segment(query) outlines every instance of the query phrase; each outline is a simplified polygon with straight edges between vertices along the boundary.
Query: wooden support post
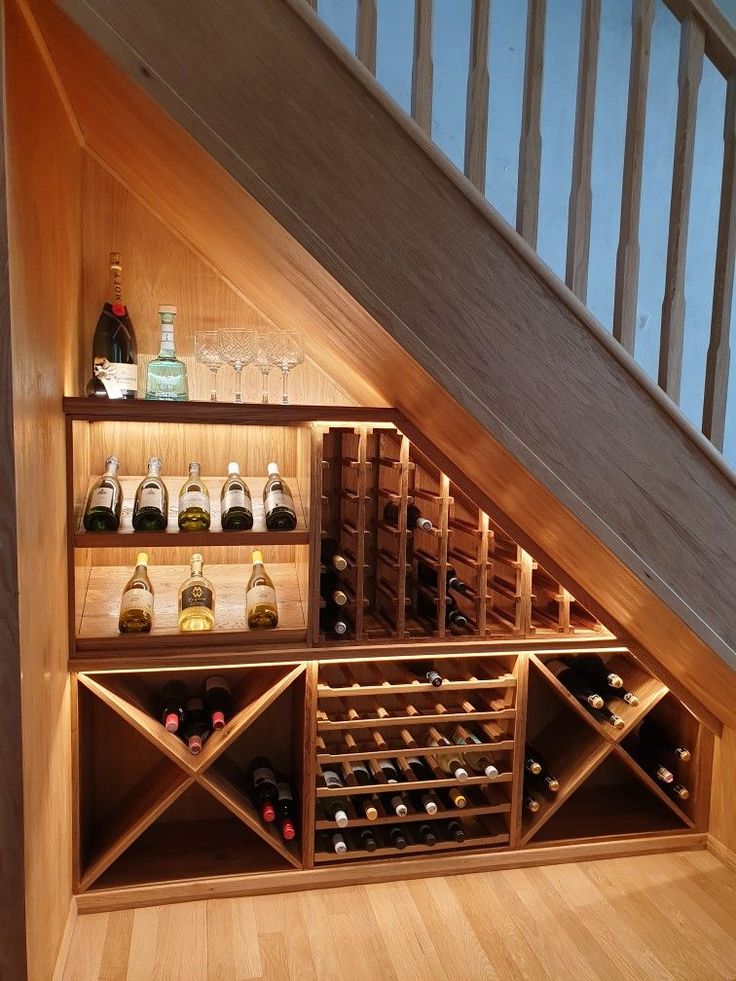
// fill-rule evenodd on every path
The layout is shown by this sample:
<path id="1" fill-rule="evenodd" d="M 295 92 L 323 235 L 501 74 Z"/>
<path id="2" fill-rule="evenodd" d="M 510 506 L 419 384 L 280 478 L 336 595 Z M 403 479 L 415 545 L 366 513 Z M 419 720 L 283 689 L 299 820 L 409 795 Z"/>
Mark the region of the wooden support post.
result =
<path id="1" fill-rule="evenodd" d="M 473 0 L 466 107 L 465 152 L 464 173 L 481 193 L 485 194 L 488 119 L 489 80 L 488 57 L 490 14 L 490 0 Z"/>
<path id="2" fill-rule="evenodd" d="M 540 123 L 543 76 L 546 0 L 528 0 L 524 88 L 518 174 L 517 211 L 516 229 L 532 247 L 536 248 L 537 238 L 541 153 L 541 136 Z"/>
<path id="3" fill-rule="evenodd" d="M 376 0 L 358 0 L 356 28 L 356 56 L 374 76 L 376 69 L 377 21 L 377 9 Z"/>
<path id="4" fill-rule="evenodd" d="M 439 520 L 438 563 L 437 572 L 438 576 L 437 591 L 437 630 L 439 638 L 444 638 L 446 633 L 445 618 L 447 591 L 447 581 L 450 496 L 450 481 L 447 475 L 440 473 L 440 492 L 441 498 Z"/>
<path id="5" fill-rule="evenodd" d="M 477 558 L 476 585 L 477 594 L 476 601 L 476 624 L 479 637 L 485 636 L 487 620 L 488 570 L 489 530 L 489 516 L 484 512 L 479 510 L 478 519 L 479 534 L 476 554 Z"/>
<path id="6" fill-rule="evenodd" d="M 414 48 L 413 55 L 411 104 L 411 115 L 427 135 L 431 136 L 432 114 L 433 80 L 432 39 L 433 15 L 433 0 L 415 0 Z"/>

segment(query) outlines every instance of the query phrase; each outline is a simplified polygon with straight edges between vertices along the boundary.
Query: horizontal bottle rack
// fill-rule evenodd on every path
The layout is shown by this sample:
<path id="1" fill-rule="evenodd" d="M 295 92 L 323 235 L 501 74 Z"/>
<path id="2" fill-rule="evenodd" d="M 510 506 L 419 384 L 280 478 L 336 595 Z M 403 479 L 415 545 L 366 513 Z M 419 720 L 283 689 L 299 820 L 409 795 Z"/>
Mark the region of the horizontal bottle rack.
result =
<path id="1" fill-rule="evenodd" d="M 560 652 L 446 655 L 430 661 L 323 661 L 274 666 L 228 666 L 215 669 L 230 680 L 235 711 L 223 730 L 208 737 L 200 756 L 192 757 L 178 737 L 167 732 L 156 717 L 158 694 L 166 681 L 179 676 L 194 690 L 214 668 L 177 669 L 75 674 L 75 875 L 77 891 L 92 893 L 146 885 L 252 875 L 386 862 L 401 864 L 429 854 L 515 852 L 577 842 L 653 838 L 702 832 L 707 825 L 707 791 L 713 741 L 709 730 L 626 649 L 603 647 L 596 652 L 640 699 L 638 706 L 622 704 L 623 728 L 601 723 L 563 686 L 546 664 Z M 298 808 L 298 839 L 285 843 L 272 825 L 263 825 L 245 786 L 247 765 L 256 755 L 268 755 L 277 769 L 291 775 Z M 650 716 L 692 755 L 687 762 L 673 763 L 677 781 L 689 789 L 687 800 L 674 799 L 642 759 L 639 731 Z M 463 746 L 434 746 L 436 732 L 452 741 L 459 725 L 481 741 L 472 749 L 487 752 L 498 773 L 489 777 L 468 759 L 466 780 L 441 768 L 441 759 L 463 754 Z M 531 814 L 524 804 L 530 786 L 525 767 L 525 744 L 532 743 L 560 784 L 556 793 L 533 788 L 540 809 Z M 340 829 L 324 806 L 338 797 L 348 823 Z M 414 674 L 420 664 L 437 670 L 443 680 L 438 688 Z M 331 768 L 342 776 L 343 787 L 326 787 L 322 774 Z M 390 759 L 398 771 L 398 783 L 388 782 L 379 763 Z M 415 756 L 426 763 L 426 777 L 419 778 L 406 760 Z M 418 837 L 420 827 L 428 824 L 436 841 L 430 846 Z M 459 822 L 466 838 L 459 843 L 448 832 L 451 822 Z M 369 766 L 373 782 L 360 784 L 355 769 Z M 368 852 L 361 837 L 368 828 L 377 848 Z M 369 797 L 378 815 L 370 821 L 362 804 Z M 336 832 L 348 847 L 342 855 L 333 851 Z M 422 796 L 428 792 L 438 810 L 428 815 Z M 390 831 L 397 827 L 407 846 L 399 850 Z M 572 645 L 562 655 L 573 664 L 577 653 Z M 399 794 L 407 814 L 394 812 Z M 458 789 L 466 800 L 464 808 L 455 804 Z"/>

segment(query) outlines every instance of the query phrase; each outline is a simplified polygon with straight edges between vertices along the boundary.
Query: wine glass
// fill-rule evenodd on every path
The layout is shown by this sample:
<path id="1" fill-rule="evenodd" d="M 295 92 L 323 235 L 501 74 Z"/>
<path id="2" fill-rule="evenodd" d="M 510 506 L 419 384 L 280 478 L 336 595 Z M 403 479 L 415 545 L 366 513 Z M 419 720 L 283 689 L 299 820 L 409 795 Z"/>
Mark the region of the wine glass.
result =
<path id="1" fill-rule="evenodd" d="M 242 369 L 255 360 L 257 347 L 257 336 L 255 331 L 243 329 L 220 329 L 220 345 L 223 358 L 234 368 L 236 375 L 235 403 L 242 403 Z"/>
<path id="2" fill-rule="evenodd" d="M 289 404 L 289 397 L 288 386 L 290 370 L 303 362 L 305 354 L 304 349 L 304 335 L 296 332 L 276 332 L 270 351 L 271 357 L 271 364 L 282 372 L 282 404 Z"/>
<path id="3" fill-rule="evenodd" d="M 268 382 L 269 374 L 273 365 L 272 358 L 272 349 L 276 339 L 279 335 L 278 331 L 258 332 L 258 345 L 256 357 L 254 362 L 262 374 L 262 394 L 261 401 L 263 405 L 269 403 L 269 389 Z"/>
<path id="4" fill-rule="evenodd" d="M 210 394 L 210 401 L 217 401 L 217 373 L 223 362 L 223 358 L 220 347 L 220 337 L 218 331 L 205 331 L 195 333 L 195 357 L 197 362 L 207 366 L 212 374 L 212 386 Z"/>

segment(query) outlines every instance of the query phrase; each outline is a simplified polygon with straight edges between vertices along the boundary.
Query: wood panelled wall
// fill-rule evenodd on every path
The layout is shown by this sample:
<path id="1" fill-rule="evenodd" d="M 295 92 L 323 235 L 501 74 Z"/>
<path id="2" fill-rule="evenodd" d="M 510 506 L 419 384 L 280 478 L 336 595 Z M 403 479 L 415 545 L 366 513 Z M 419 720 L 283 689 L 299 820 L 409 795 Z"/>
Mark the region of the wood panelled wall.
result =
<path id="1" fill-rule="evenodd" d="M 10 0 L 5 4 L 8 219 L 10 243 L 11 319 L 19 620 L 25 831 L 25 904 L 29 979 L 45 981 L 51 978 L 71 904 L 71 831 L 70 716 L 67 632 L 65 506 L 65 434 L 60 405 L 63 395 L 74 391 L 80 358 L 78 325 L 81 297 L 81 198 L 82 154 L 75 130 L 17 2 Z M 20 763 L 9 746 L 3 745 L 3 769 Z M 3 918 L 18 899 L 3 895 Z M 11 979 L 22 976 L 18 965 L 2 975 Z"/>

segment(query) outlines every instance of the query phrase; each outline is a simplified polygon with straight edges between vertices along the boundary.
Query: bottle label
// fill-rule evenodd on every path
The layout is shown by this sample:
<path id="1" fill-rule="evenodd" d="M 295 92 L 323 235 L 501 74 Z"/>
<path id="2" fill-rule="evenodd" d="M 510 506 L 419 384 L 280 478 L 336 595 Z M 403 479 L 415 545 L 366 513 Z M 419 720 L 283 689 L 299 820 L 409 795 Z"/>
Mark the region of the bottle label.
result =
<path id="1" fill-rule="evenodd" d="M 291 495 L 283 492 L 282 490 L 271 490 L 266 496 L 264 503 L 265 513 L 269 513 L 276 508 L 283 507 L 293 510 L 293 501 Z"/>
<path id="2" fill-rule="evenodd" d="M 266 585 L 256 585 L 247 591 L 246 602 L 247 608 L 250 609 L 259 605 L 277 605 L 276 592 L 273 587 Z"/>
<path id="3" fill-rule="evenodd" d="M 161 340 L 160 353 L 173 356 L 175 354 L 174 333 L 174 328 L 173 324 L 169 324 L 163 323 L 161 329 Z"/>
<path id="4" fill-rule="evenodd" d="M 112 509 L 114 494 L 114 489 L 109 486 L 101 486 L 94 490 L 91 496 L 90 503 L 90 507 L 97 508 L 107 508 Z"/>
<path id="5" fill-rule="evenodd" d="M 207 495 L 200 491 L 189 491 L 181 496 L 179 506 L 181 513 L 190 508 L 197 508 L 209 513 L 209 500 Z"/>
<path id="6" fill-rule="evenodd" d="M 149 591 L 142 587 L 135 587 L 124 591 L 121 602 L 121 612 L 126 612 L 133 609 L 140 610 L 145 613 L 152 614 L 153 608 L 153 594 Z"/>
<path id="7" fill-rule="evenodd" d="M 293 801 L 293 795 L 289 784 L 281 781 L 278 785 L 278 797 L 279 801 L 284 800 Z"/>
<path id="8" fill-rule="evenodd" d="M 245 492 L 243 488 L 238 487 L 229 489 L 223 496 L 222 501 L 222 513 L 227 513 L 232 507 L 244 508 L 250 510 L 250 502 L 246 497 Z"/>
<path id="9" fill-rule="evenodd" d="M 103 383 L 109 398 L 122 398 L 137 395 L 138 373 L 137 364 L 110 362 L 105 358 L 95 357 L 93 361 L 93 374 Z"/>
<path id="10" fill-rule="evenodd" d="M 181 598 L 181 608 L 182 610 L 194 607 L 205 607 L 213 610 L 213 594 L 211 589 L 200 583 L 194 583 L 183 590 Z"/>
<path id="11" fill-rule="evenodd" d="M 275 776 L 271 768 L 267 767 L 259 767 L 254 770 L 253 775 L 253 782 L 255 787 L 265 783 L 275 783 Z"/>
<path id="12" fill-rule="evenodd" d="M 163 511 L 163 494 L 160 487 L 154 485 L 143 487 L 140 494 L 140 502 L 139 506 L 142 508 L 154 508 Z"/>
<path id="13" fill-rule="evenodd" d="M 337 773 L 333 771 L 326 770 L 323 773 L 325 781 L 326 787 L 332 789 L 337 788 L 341 788 L 343 784 L 341 779 Z"/>

